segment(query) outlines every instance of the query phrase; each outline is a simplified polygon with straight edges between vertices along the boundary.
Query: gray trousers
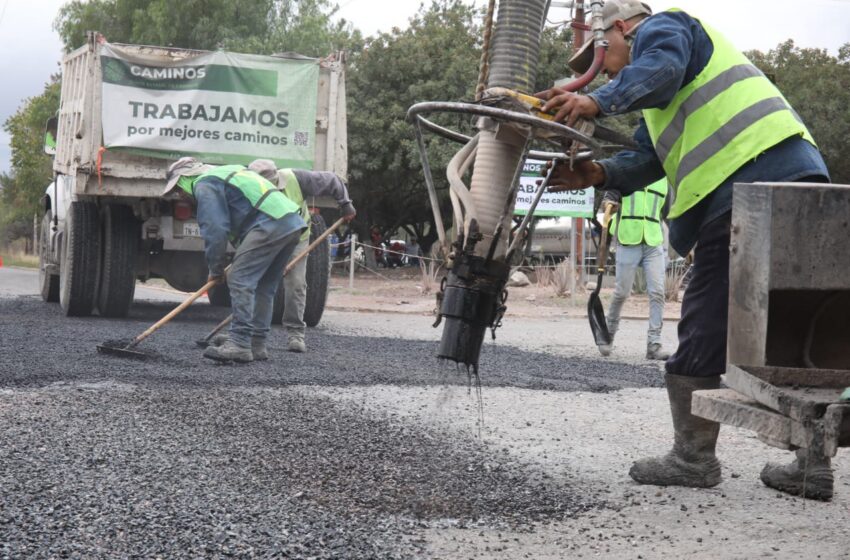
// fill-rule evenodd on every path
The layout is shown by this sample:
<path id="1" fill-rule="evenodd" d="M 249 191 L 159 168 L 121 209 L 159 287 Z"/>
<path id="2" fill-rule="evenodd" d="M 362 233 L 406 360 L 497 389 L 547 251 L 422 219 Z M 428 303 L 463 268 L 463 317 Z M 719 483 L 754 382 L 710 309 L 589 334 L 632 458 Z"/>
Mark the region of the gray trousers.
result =
<path id="1" fill-rule="evenodd" d="M 284 303 L 283 325 L 286 329 L 289 337 L 303 340 L 305 332 L 305 323 L 303 319 L 306 301 L 306 293 L 307 289 L 306 274 L 308 256 L 297 263 L 284 278 L 284 288 L 285 292 Z M 309 246 L 309 238 L 298 242 L 292 254 L 297 255 L 303 252 Z"/>
<path id="2" fill-rule="evenodd" d="M 649 301 L 649 326 L 647 334 L 647 344 L 660 343 L 665 299 L 665 262 L 663 246 L 650 247 L 644 244 L 630 246 L 624 245 L 618 245 L 616 253 L 616 287 L 607 316 L 608 328 L 612 335 L 617 331 L 619 323 L 622 306 L 630 294 L 638 266 L 642 267 L 646 278 Z"/>
<path id="3" fill-rule="evenodd" d="M 230 328 L 230 339 L 239 346 L 251 347 L 251 337 L 266 338 L 270 329 L 273 299 L 286 263 L 287 263 L 303 230 L 291 231 L 290 227 L 282 221 L 270 221 L 263 226 L 250 230 L 238 247 L 233 259 L 230 272 L 227 279 L 231 297 L 233 318 Z"/>

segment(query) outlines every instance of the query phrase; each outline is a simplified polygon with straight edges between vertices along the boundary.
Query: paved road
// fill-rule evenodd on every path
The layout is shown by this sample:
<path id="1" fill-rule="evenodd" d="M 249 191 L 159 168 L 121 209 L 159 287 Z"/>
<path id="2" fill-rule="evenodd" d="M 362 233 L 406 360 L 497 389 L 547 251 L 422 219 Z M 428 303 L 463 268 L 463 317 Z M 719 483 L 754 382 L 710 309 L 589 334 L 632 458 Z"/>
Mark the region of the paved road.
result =
<path id="1" fill-rule="evenodd" d="M 765 459 L 785 459 L 787 454 L 766 448 L 749 434 L 724 429 L 720 447 L 727 478 L 721 486 L 707 491 L 637 487 L 624 475 L 634 457 L 664 450 L 669 442 L 669 421 L 658 368 L 630 355 L 623 361 L 604 361 L 563 351 L 539 351 L 558 338 L 578 341 L 586 323 L 538 320 L 512 324 L 497 344 L 488 343 L 482 355 L 481 402 L 465 371 L 438 363 L 433 356 L 438 333 L 420 316 L 331 312 L 308 336 L 309 354 L 286 354 L 282 335 L 274 331 L 271 362 L 225 367 L 203 360 L 193 344 L 227 312 L 200 302 L 141 346 L 152 358 L 141 363 L 100 355 L 94 348 L 105 340 L 131 338 L 169 310 L 179 295 L 142 288 L 127 319 L 65 318 L 56 304 L 45 304 L 36 296 L 34 272 L 2 267 L 0 285 L 0 558 L 251 557 L 312 558 L 550 558 L 585 557 L 646 558 L 841 557 L 847 541 L 840 528 L 850 525 L 850 471 L 838 461 L 838 497 L 832 504 L 803 504 L 762 487 L 756 476 Z M 634 325 L 634 347 L 639 349 L 642 327 Z"/>

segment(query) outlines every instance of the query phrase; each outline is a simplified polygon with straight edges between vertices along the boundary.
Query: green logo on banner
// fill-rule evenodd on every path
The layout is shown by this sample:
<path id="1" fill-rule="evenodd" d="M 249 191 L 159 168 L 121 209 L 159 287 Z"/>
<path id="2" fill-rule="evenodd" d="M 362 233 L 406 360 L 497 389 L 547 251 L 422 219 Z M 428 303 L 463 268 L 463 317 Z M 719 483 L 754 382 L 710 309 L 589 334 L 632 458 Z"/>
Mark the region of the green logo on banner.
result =
<path id="1" fill-rule="evenodd" d="M 102 55 L 101 59 L 104 82 L 128 87 L 158 90 L 200 90 L 247 94 L 273 97 L 277 97 L 278 72 L 271 70 L 211 64 L 198 66 L 160 67 L 147 66 L 116 58 Z"/>

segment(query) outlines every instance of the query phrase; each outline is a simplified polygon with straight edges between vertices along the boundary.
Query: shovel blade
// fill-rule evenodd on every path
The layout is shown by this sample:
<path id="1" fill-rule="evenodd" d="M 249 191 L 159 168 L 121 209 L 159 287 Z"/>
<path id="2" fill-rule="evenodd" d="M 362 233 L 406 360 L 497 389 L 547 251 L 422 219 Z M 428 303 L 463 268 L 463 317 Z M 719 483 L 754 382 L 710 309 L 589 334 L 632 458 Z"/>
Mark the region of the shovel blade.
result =
<path id="1" fill-rule="evenodd" d="M 588 304 L 587 313 L 592 333 L 597 346 L 610 345 L 612 341 L 611 335 L 608 329 L 603 307 L 601 300 L 597 292 L 592 292 L 588 300 Z"/>

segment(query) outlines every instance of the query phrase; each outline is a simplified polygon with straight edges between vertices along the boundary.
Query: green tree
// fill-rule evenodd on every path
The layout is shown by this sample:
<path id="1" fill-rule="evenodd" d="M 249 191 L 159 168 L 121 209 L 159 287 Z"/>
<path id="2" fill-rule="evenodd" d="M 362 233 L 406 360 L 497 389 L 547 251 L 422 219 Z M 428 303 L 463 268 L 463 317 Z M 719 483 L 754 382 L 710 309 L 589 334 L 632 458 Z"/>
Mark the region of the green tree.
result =
<path id="1" fill-rule="evenodd" d="M 759 68 L 772 77 L 779 88 L 807 125 L 825 158 L 834 183 L 850 184 L 850 162 L 844 153 L 844 143 L 850 135 L 850 42 L 839 49 L 838 57 L 830 56 L 826 49 L 798 48 L 791 39 L 766 53 L 751 51 L 746 54 Z"/>
<path id="2" fill-rule="evenodd" d="M 385 235 L 405 226 L 421 239 L 425 250 L 436 237 L 436 230 L 423 231 L 425 224 L 431 223 L 432 219 L 419 153 L 412 126 L 404 119 L 409 106 L 421 101 L 472 99 L 477 78 L 479 50 L 479 22 L 474 10 L 456 0 L 441 0 L 421 9 L 406 29 L 396 29 L 369 39 L 361 52 L 352 57 L 348 77 L 349 174 L 351 191 L 361 216 L 358 234 L 364 239 L 369 225 L 377 225 Z M 448 214 L 446 185 L 443 169 L 458 146 L 428 134 L 429 155 L 438 189 L 442 192 L 444 215 Z M 455 118 L 449 123 L 441 121 L 457 129 L 460 119 Z"/>
<path id="3" fill-rule="evenodd" d="M 68 51 L 81 46 L 85 41 L 85 33 L 89 30 L 99 31 L 111 42 L 154 45 L 209 50 L 257 37 L 265 37 L 269 30 L 269 20 L 276 4 L 285 3 L 271 0 L 184 0 L 177 2 L 166 0 L 74 0 L 62 6 L 54 25 Z"/>
<path id="4" fill-rule="evenodd" d="M 11 136 L 11 173 L 0 176 L 0 183 L 4 186 L 0 193 L 0 229 L 6 241 L 22 236 L 30 235 L 33 215 L 38 212 L 38 203 L 46 187 L 52 179 L 52 166 L 50 157 L 43 153 L 43 146 L 46 121 L 55 114 L 58 107 L 60 86 L 57 75 L 46 84 L 44 91 L 41 95 L 26 99 L 16 113 L 3 124 L 4 130 Z"/>
<path id="5" fill-rule="evenodd" d="M 61 8 L 55 24 L 67 51 L 84 44 L 86 30 L 97 30 L 112 42 L 169 46 L 205 50 L 222 49 L 260 54 L 290 51 L 317 57 L 351 46 L 353 38 L 359 37 L 344 19 L 335 23 L 330 20 L 338 8 L 327 0 L 187 0 L 179 2 L 167 0 L 73 0 Z"/>
<path id="6" fill-rule="evenodd" d="M 413 127 L 405 119 L 407 109 L 419 101 L 472 101 L 476 87 L 481 50 L 483 14 L 456 0 L 439 0 L 422 7 L 406 29 L 396 29 L 369 39 L 361 53 L 352 58 L 349 75 L 349 157 L 352 194 L 362 218 L 359 222 L 361 237 L 367 233 L 367 226 L 377 225 L 385 236 L 400 227 L 419 238 L 424 251 L 437 238 Z M 566 30 L 548 29 L 543 34 L 537 84 L 540 90 L 550 86 L 555 79 L 565 75 L 570 35 Z M 444 219 L 451 217 L 445 167 L 460 145 L 426 132 L 429 157 Z M 471 136 L 475 131 L 468 116 L 448 115 L 428 115 L 428 119 Z"/>

